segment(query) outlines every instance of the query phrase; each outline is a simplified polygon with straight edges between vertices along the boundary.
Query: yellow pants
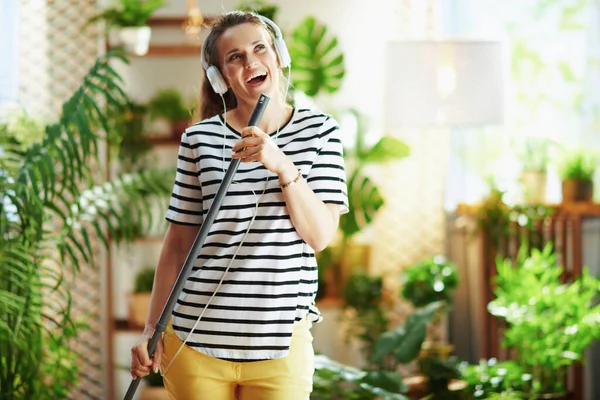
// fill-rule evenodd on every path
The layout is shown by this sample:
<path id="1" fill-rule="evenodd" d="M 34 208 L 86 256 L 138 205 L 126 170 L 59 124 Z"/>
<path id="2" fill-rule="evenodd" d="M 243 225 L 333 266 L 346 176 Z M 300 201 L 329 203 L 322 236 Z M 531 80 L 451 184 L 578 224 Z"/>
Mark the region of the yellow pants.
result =
<path id="1" fill-rule="evenodd" d="M 308 400 L 312 389 L 312 382 L 314 370 L 314 353 L 309 321 L 305 318 L 295 324 L 289 356 L 279 359 L 241 363 L 222 360 L 201 353 L 185 345 L 177 356 L 164 377 L 164 382 L 171 399 L 182 400 Z M 164 350 L 162 364 L 164 370 L 182 343 L 174 332 L 170 323 L 163 336 Z"/>

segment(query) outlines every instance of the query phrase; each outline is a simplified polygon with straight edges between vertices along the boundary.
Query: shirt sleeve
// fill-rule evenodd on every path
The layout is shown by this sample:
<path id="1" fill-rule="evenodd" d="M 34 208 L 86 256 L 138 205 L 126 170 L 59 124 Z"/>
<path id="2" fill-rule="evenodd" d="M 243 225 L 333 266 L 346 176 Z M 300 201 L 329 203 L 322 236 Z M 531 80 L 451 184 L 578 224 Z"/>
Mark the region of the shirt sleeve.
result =
<path id="1" fill-rule="evenodd" d="M 309 186 L 313 191 L 324 203 L 335 204 L 339 205 L 341 215 L 349 212 L 346 178 L 345 165 L 343 155 L 343 145 L 339 136 L 339 126 L 336 120 L 328 116 L 321 129 L 321 139 L 322 147 L 317 151 L 317 156 L 307 177 L 307 182 Z"/>
<path id="2" fill-rule="evenodd" d="M 166 215 L 166 220 L 172 223 L 186 225 L 201 225 L 203 221 L 203 199 L 199 176 L 199 171 L 194 152 L 188 140 L 187 133 L 183 133 L 179 149 L 175 181 Z"/>

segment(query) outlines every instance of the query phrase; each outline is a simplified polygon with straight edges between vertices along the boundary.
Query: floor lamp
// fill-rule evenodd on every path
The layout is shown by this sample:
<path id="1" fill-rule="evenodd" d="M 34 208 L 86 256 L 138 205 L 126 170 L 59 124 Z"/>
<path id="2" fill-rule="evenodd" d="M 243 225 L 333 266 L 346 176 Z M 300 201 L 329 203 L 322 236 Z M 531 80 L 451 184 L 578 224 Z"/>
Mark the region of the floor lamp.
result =
<path id="1" fill-rule="evenodd" d="M 401 162 L 393 174 L 395 191 L 393 203 L 398 207 L 396 215 L 391 216 L 389 228 L 397 230 L 388 236 L 399 238 L 393 245 L 394 254 L 385 254 L 386 258 L 397 259 L 399 254 L 412 254 L 416 259 L 405 260 L 404 267 L 436 252 L 446 252 L 446 215 L 444 211 L 444 195 L 448 189 L 446 184 L 450 155 L 450 145 L 453 130 L 503 124 L 505 111 L 504 100 L 504 83 L 505 69 L 502 43 L 498 41 L 470 40 L 424 40 L 420 41 L 391 41 L 386 44 L 384 111 L 385 127 L 387 131 L 405 141 L 411 146 L 411 156 Z M 462 270 L 461 275 L 463 281 L 456 295 L 452 320 L 461 322 L 452 326 L 452 337 L 462 341 L 454 344 L 459 355 L 479 348 L 477 333 L 481 328 L 481 309 L 475 307 L 481 298 L 480 282 L 475 282 L 476 271 Z M 476 129 L 467 129 L 475 134 Z"/>

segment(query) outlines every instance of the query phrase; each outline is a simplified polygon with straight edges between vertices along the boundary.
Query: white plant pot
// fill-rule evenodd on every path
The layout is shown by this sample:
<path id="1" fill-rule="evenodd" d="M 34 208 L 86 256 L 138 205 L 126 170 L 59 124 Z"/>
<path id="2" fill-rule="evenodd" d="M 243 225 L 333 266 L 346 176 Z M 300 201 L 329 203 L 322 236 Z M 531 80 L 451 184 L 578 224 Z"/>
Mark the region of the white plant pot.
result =
<path id="1" fill-rule="evenodd" d="M 543 172 L 523 171 L 521 177 L 523 192 L 523 199 L 525 204 L 542 204 L 546 203 L 546 191 L 547 173 Z"/>
<path id="2" fill-rule="evenodd" d="M 151 35 L 151 28 L 148 26 L 143 26 L 141 27 L 125 27 L 119 28 L 118 33 L 119 39 L 126 51 L 133 53 L 139 56 L 145 55 L 148 51 Z"/>

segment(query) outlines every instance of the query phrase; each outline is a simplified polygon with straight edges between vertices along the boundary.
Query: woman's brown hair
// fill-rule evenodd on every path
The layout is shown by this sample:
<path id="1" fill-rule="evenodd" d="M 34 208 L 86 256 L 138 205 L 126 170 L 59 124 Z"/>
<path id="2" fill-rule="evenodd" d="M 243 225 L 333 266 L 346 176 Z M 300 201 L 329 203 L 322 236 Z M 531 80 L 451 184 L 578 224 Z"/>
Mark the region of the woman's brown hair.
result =
<path id="1" fill-rule="evenodd" d="M 266 29 L 269 33 L 271 37 L 271 45 L 273 45 L 274 33 L 271 28 L 264 23 L 256 14 L 252 12 L 232 11 L 221 17 L 213 26 L 204 43 L 206 57 L 208 65 L 213 65 L 220 69 L 220 66 L 217 47 L 217 43 L 222 34 L 228 29 L 241 24 L 248 23 L 253 23 Z M 224 111 L 223 102 L 219 94 L 215 93 L 210 84 L 205 74 L 201 90 L 199 115 L 201 120 L 208 118 L 221 113 Z M 233 92 L 230 90 L 223 95 L 227 109 L 229 110 L 237 107 L 237 101 Z"/>

